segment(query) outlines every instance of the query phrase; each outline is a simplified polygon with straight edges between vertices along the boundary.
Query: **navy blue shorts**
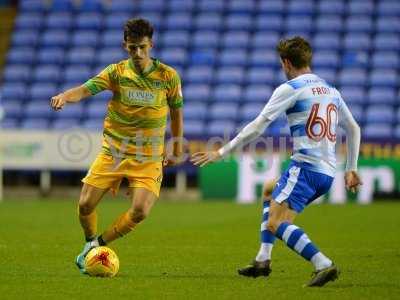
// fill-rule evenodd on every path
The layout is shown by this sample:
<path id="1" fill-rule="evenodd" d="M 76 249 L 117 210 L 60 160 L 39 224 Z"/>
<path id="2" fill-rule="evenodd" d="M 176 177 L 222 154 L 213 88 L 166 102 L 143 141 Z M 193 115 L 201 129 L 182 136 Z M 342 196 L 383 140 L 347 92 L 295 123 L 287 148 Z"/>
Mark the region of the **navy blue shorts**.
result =
<path id="1" fill-rule="evenodd" d="M 275 202 L 281 203 L 284 201 L 288 202 L 289 207 L 298 213 L 302 212 L 306 206 L 319 197 L 327 193 L 332 185 L 333 177 L 304 168 L 301 163 L 292 161 L 288 168 L 278 181 L 272 193 L 272 197 Z"/>

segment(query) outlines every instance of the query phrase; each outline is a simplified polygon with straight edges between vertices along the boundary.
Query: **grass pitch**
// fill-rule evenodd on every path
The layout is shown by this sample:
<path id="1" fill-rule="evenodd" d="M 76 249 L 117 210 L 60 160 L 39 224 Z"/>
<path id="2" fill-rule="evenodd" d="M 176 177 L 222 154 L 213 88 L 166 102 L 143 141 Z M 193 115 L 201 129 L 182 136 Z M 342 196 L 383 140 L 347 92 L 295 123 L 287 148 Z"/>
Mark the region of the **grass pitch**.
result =
<path id="1" fill-rule="evenodd" d="M 273 253 L 273 271 L 268 279 L 263 278 L 251 279 L 238 276 L 236 270 L 252 260 L 258 249 L 261 212 L 261 204 L 244 206 L 226 202 L 212 203 L 157 203 L 149 218 L 133 233 L 111 245 L 119 256 L 121 265 L 119 274 L 113 279 L 91 278 L 80 274 L 74 264 L 75 255 L 81 250 L 83 242 L 80 228 L 76 215 L 76 205 L 74 201 L 54 199 L 24 202 L 7 200 L 0 204 L 0 299 L 210 299 L 398 299 L 400 292 L 400 203 L 384 203 L 367 206 L 349 205 L 339 206 L 321 205 L 308 207 L 297 221 L 324 252 L 341 268 L 342 274 L 338 281 L 329 284 L 323 288 L 302 288 L 303 284 L 309 280 L 312 269 L 310 264 L 277 241 Z M 128 202 L 120 199 L 106 199 L 99 206 L 100 230 L 128 207 Z"/>

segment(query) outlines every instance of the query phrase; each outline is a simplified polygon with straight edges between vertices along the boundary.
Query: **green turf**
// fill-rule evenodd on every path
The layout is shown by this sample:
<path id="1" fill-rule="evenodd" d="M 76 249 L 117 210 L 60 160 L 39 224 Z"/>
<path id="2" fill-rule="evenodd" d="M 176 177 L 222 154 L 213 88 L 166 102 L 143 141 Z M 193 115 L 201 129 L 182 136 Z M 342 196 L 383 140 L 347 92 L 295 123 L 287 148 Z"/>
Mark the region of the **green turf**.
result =
<path id="1" fill-rule="evenodd" d="M 81 231 L 76 216 L 76 208 L 73 201 L 42 200 L 29 202 L 9 201 L 0 204 L 0 299 L 204 299 L 398 299 L 400 292 L 400 204 L 394 203 L 376 204 L 368 206 L 347 205 L 343 206 L 311 206 L 298 218 L 298 222 L 327 255 L 333 258 L 343 272 L 339 280 L 322 288 L 302 288 L 303 284 L 308 281 L 312 269 L 310 265 L 285 247 L 278 240 L 273 255 L 273 272 L 269 278 L 248 279 L 237 276 L 236 269 L 250 261 L 258 248 L 260 205 L 241 206 L 231 203 L 158 203 L 149 218 L 132 234 L 112 244 L 120 258 L 121 268 L 117 277 L 110 279 L 92 278 L 80 275 L 73 262 L 82 245 Z M 107 200 L 100 205 L 100 229 L 129 205 L 124 200 Z"/>

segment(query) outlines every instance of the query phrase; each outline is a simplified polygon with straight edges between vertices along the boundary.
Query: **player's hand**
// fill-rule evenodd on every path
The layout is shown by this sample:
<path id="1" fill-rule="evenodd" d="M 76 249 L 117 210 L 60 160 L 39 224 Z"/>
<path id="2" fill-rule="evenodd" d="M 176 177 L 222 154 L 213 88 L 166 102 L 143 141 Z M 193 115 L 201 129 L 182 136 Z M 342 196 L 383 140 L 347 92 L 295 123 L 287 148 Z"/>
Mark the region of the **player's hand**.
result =
<path id="1" fill-rule="evenodd" d="M 66 102 L 66 100 L 63 94 L 59 94 L 57 95 L 52 97 L 51 100 L 51 107 L 55 110 L 61 110 L 65 104 Z"/>
<path id="2" fill-rule="evenodd" d="M 359 186 L 362 185 L 362 182 L 358 175 L 356 171 L 347 171 L 345 174 L 345 185 L 347 190 L 349 190 L 354 193 L 357 192 Z"/>
<path id="3" fill-rule="evenodd" d="M 184 162 L 184 158 L 183 155 L 174 155 L 170 154 L 172 155 L 166 155 L 166 156 L 163 161 L 163 166 L 166 167 L 170 167 L 178 165 Z"/>
<path id="4" fill-rule="evenodd" d="M 198 166 L 202 167 L 210 163 L 217 161 L 221 158 L 221 156 L 218 151 L 210 151 L 206 152 L 198 152 L 193 154 L 190 161 L 195 165 Z"/>

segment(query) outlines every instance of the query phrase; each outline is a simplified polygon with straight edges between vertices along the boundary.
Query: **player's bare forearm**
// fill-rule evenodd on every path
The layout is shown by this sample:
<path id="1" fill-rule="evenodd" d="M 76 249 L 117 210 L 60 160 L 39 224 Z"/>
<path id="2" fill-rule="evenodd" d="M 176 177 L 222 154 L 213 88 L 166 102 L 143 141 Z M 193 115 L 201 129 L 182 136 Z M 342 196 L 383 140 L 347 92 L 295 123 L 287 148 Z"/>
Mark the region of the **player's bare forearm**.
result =
<path id="1" fill-rule="evenodd" d="M 183 151 L 183 115 L 181 107 L 176 109 L 171 109 L 170 113 L 171 115 L 171 132 L 173 139 L 173 155 L 177 157 L 182 155 Z"/>
<path id="2" fill-rule="evenodd" d="M 62 109 L 65 104 L 68 103 L 74 103 L 78 102 L 84 98 L 91 96 L 90 90 L 84 85 L 82 85 L 70 89 L 51 98 L 51 107 L 56 110 L 58 110 Z"/>

